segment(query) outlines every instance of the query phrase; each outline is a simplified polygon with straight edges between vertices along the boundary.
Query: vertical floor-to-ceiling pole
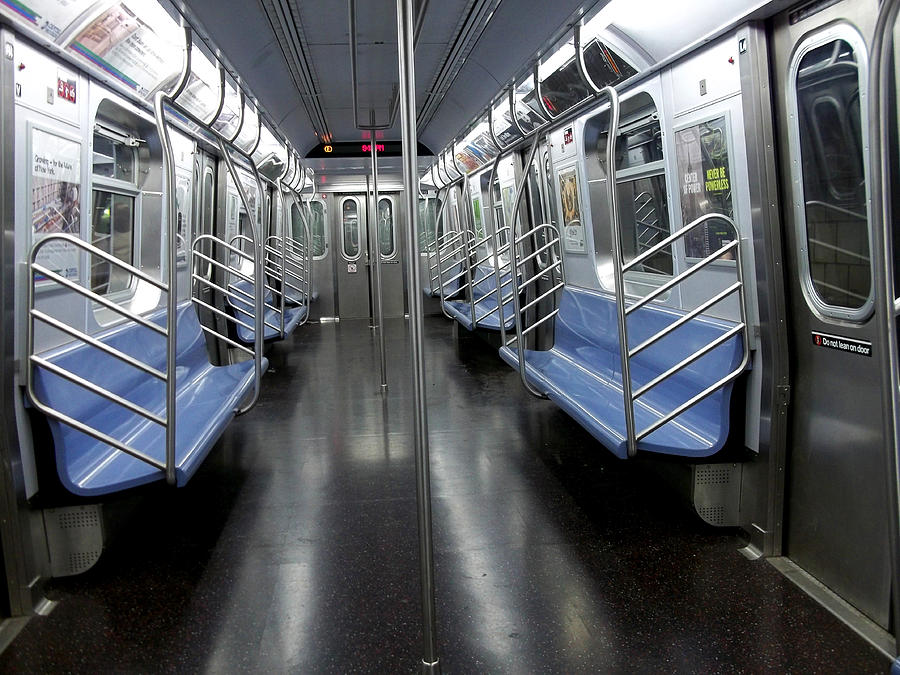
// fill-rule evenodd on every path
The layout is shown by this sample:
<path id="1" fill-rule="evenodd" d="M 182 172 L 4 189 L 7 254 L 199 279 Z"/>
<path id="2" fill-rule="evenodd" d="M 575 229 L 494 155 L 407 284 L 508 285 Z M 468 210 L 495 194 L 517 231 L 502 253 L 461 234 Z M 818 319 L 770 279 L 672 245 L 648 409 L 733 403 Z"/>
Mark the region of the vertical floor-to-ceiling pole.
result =
<path id="1" fill-rule="evenodd" d="M 374 131 L 370 143 L 370 148 L 372 164 L 372 216 L 374 220 L 375 260 L 375 272 L 376 286 L 375 301 L 380 355 L 381 389 L 382 393 L 387 392 L 383 302 L 381 238 L 379 218 L 378 166 L 377 145 Z"/>
<path id="2" fill-rule="evenodd" d="M 420 669 L 422 673 L 440 673 L 440 667 L 437 653 L 431 503 L 429 465 L 429 454 L 423 349 L 423 307 L 419 256 L 418 252 L 417 203 L 418 185 L 413 10 L 413 0 L 397 0 L 398 35 L 404 195 L 406 202 L 408 233 L 406 240 L 406 252 L 410 267 L 409 302 L 415 414 L 415 446 L 423 635 L 423 653 Z"/>

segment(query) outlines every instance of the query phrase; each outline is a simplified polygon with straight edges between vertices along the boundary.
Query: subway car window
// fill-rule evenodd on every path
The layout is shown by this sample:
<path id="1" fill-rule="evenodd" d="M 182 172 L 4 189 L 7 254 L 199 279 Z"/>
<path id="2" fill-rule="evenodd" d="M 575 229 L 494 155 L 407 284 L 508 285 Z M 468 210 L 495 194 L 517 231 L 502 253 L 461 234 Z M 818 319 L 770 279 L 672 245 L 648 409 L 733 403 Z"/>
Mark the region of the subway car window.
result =
<path id="1" fill-rule="evenodd" d="M 312 252 L 314 259 L 321 259 L 325 257 L 327 253 L 328 232 L 325 223 L 325 204 L 319 201 L 314 200 L 309 202 L 310 210 L 310 225 L 312 240 Z"/>
<path id="2" fill-rule="evenodd" d="M 865 80 L 854 48 L 845 40 L 837 39 L 809 51 L 801 57 L 796 73 L 797 117 L 802 165 L 803 215 L 805 219 L 809 276 L 816 299 L 824 306 L 858 311 L 867 304 L 872 293 L 867 202 L 860 116 L 860 89 Z"/>
<path id="3" fill-rule="evenodd" d="M 434 250 L 435 238 L 435 221 L 437 213 L 440 207 L 440 202 L 436 199 L 420 199 L 418 201 L 419 214 L 418 225 L 419 247 L 419 252 L 430 252 Z"/>
<path id="4" fill-rule="evenodd" d="M 354 260 L 359 257 L 360 250 L 359 227 L 359 211 L 357 201 L 351 198 L 346 198 L 342 204 L 342 226 L 341 230 L 342 238 L 342 248 L 344 257 L 351 260 Z"/>
<path id="5" fill-rule="evenodd" d="M 91 243 L 99 249 L 111 254 L 127 264 L 134 264 L 136 184 L 134 186 L 136 158 L 135 150 L 123 141 L 95 133 L 93 139 L 93 180 L 91 222 Z M 95 257 L 91 264 L 91 290 L 104 295 L 118 293 L 128 290 L 132 276 L 112 264 Z"/>
<path id="6" fill-rule="evenodd" d="M 655 245 L 670 234 L 670 226 L 663 158 L 663 139 L 656 108 L 649 96 L 643 93 L 637 99 L 638 108 L 629 114 L 620 124 L 620 133 L 616 148 L 616 168 L 619 218 L 623 259 L 627 262 Z M 673 275 L 673 263 L 671 247 L 667 247 L 636 268 L 640 272 L 663 275 Z M 601 134 L 597 144 L 597 153 L 602 165 L 605 162 L 607 134 Z"/>
<path id="7" fill-rule="evenodd" d="M 387 198 L 380 198 L 378 206 L 378 230 L 380 245 L 380 251 L 383 258 L 392 258 L 396 252 L 396 245 L 393 208 L 393 201 Z"/>

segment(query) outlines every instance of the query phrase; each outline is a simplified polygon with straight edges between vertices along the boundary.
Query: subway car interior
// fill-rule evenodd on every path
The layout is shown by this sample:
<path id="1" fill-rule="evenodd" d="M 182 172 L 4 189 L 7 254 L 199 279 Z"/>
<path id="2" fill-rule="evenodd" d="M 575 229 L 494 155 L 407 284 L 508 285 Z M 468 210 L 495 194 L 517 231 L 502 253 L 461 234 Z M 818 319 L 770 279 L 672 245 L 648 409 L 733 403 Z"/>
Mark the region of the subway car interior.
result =
<path id="1" fill-rule="evenodd" d="M 0 670 L 7 672 L 325 672 L 344 673 L 807 672 L 900 673 L 900 509 L 898 505 L 900 238 L 895 246 L 892 209 L 900 209 L 900 0 L 721 0 L 717 3 L 608 0 L 0 0 L 0 297 L 3 327 L 0 366 Z"/>

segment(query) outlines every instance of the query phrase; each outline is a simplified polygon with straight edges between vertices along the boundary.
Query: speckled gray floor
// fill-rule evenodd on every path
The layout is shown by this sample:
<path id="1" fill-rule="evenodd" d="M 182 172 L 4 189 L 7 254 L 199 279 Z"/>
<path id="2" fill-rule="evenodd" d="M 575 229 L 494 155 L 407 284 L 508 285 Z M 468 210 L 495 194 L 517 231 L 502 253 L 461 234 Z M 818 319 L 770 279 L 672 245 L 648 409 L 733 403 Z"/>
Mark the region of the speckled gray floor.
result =
<path id="1" fill-rule="evenodd" d="M 303 326 L 292 339 L 269 350 L 273 371 L 266 375 L 259 407 L 234 423 L 186 489 L 144 491 L 96 567 L 82 576 L 52 581 L 47 594 L 60 603 L 50 617 L 34 618 L 0 659 L 4 672 L 413 672 L 420 656 L 414 469 L 409 423 L 408 361 L 403 321 L 388 324 L 390 388 L 386 402 L 379 396 L 376 347 L 365 322 Z M 888 662 L 763 561 L 749 562 L 738 553 L 738 532 L 707 527 L 640 465 L 616 460 L 552 404 L 528 397 L 513 373 L 479 340 L 454 341 L 448 322 L 434 316 L 426 321 L 440 657 L 446 673 L 615 672 L 887 672 Z"/>

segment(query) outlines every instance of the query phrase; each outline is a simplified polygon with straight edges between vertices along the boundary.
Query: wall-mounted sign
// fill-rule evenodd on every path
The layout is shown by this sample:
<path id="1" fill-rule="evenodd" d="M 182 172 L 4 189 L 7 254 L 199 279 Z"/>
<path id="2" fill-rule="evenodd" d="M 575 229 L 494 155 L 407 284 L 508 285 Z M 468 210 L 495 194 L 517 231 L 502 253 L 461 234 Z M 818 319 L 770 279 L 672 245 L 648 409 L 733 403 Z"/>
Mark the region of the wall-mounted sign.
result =
<path id="1" fill-rule="evenodd" d="M 733 218 L 734 214 L 729 166 L 729 145 L 726 118 L 723 116 L 678 130 L 675 134 L 677 177 L 679 186 L 683 225 L 687 225 L 703 215 L 715 213 Z M 685 235 L 685 255 L 690 258 L 704 258 L 734 239 L 735 233 L 725 221 L 712 220 Z M 733 259 L 733 254 L 729 253 L 721 259 Z"/>
<path id="2" fill-rule="evenodd" d="M 867 341 L 860 340 L 834 335 L 817 332 L 811 333 L 813 344 L 818 347 L 832 349 L 860 356 L 872 357 L 872 343 Z"/>
<path id="3" fill-rule="evenodd" d="M 576 168 L 572 168 L 560 171 L 558 175 L 563 219 L 563 243 L 565 252 L 582 253 L 586 252 L 586 245 L 584 228 L 581 218 L 578 189 L 578 184 Z"/>
<path id="4" fill-rule="evenodd" d="M 80 143 L 34 127 L 31 133 L 30 181 L 32 208 L 32 224 L 33 240 L 37 241 L 47 234 L 64 233 L 80 236 L 81 230 L 80 194 L 81 150 Z M 63 242 L 51 242 L 41 249 L 37 262 L 67 279 L 78 279 L 79 250 Z"/>
<path id="5" fill-rule="evenodd" d="M 64 79 L 60 77 L 57 81 L 57 97 L 61 98 L 73 103 L 76 103 L 76 81 L 72 79 Z"/>

